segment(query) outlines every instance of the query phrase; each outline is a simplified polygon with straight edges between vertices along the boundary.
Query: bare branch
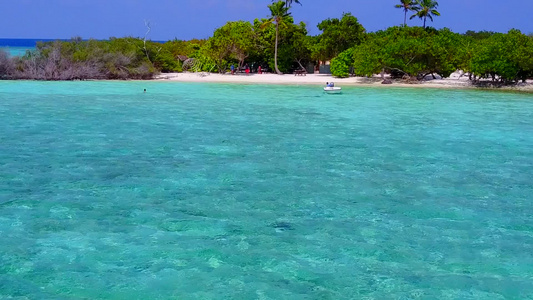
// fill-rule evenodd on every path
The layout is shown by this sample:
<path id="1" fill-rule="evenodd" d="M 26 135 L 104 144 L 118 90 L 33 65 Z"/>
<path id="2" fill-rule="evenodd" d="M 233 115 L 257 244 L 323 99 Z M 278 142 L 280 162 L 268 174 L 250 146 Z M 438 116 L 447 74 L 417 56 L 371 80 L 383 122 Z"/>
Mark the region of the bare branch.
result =
<path id="1" fill-rule="evenodd" d="M 146 46 L 146 43 L 147 37 L 151 30 L 151 26 L 149 21 L 145 20 L 145 25 L 147 28 L 147 30 L 143 39 L 143 43 L 144 47 L 143 49 L 149 62 L 153 65 L 153 64 L 149 56 L 149 54 L 148 50 Z"/>

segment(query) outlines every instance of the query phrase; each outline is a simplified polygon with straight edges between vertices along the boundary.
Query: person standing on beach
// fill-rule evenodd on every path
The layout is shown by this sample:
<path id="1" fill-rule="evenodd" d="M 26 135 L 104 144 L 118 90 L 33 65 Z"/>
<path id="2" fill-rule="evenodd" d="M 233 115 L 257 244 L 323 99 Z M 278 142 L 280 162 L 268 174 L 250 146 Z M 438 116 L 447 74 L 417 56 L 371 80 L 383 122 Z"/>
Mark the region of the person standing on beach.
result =
<path id="1" fill-rule="evenodd" d="M 235 68 L 233 64 L 232 64 L 230 68 L 231 70 L 231 74 L 234 75 L 234 72 Z"/>
<path id="2" fill-rule="evenodd" d="M 261 66 L 258 66 L 257 72 L 259 73 L 257 74 L 262 74 Z"/>

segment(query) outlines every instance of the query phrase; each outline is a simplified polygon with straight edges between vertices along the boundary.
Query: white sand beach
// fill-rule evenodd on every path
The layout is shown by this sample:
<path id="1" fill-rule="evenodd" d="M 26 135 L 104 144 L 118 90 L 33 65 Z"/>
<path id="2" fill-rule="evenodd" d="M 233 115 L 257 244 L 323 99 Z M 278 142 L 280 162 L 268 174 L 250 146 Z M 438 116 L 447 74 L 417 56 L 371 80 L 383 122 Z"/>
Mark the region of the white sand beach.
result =
<path id="1" fill-rule="evenodd" d="M 413 87 L 436 88 L 475 88 L 468 79 L 468 76 L 462 76 L 458 73 L 453 73 L 449 78 L 439 79 L 429 79 L 424 81 L 413 83 L 408 83 L 403 80 L 393 80 L 393 84 L 382 84 L 382 78 L 378 75 L 371 78 L 361 77 L 338 78 L 325 74 L 308 74 L 304 76 L 291 74 L 279 75 L 270 73 L 264 74 L 239 74 L 233 75 L 229 74 L 209 73 L 204 72 L 200 73 L 189 73 L 164 73 L 157 76 L 156 80 L 184 82 L 200 82 L 223 83 L 265 84 L 309 85 L 325 85 L 325 83 L 333 81 L 336 86 L 352 86 L 393 87 Z M 533 82 L 505 87 L 497 89 L 524 91 L 533 92 Z"/>

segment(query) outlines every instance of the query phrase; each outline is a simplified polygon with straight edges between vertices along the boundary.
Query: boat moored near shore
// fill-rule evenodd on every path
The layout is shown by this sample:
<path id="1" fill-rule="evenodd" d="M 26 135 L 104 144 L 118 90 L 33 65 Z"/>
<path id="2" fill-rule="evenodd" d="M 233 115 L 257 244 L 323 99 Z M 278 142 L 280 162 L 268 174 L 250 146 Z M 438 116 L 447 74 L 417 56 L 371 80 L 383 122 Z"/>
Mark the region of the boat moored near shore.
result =
<path id="1" fill-rule="evenodd" d="M 323 88 L 325 93 L 330 94 L 338 94 L 342 92 L 342 88 L 340 87 L 336 87 L 328 86 Z"/>

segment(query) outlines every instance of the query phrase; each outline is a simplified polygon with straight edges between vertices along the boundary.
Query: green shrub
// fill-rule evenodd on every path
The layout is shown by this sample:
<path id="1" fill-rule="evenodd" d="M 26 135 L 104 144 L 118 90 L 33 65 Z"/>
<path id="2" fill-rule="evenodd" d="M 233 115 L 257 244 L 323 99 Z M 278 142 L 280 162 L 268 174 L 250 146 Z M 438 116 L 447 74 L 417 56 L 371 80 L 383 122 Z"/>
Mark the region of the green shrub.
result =
<path id="1" fill-rule="evenodd" d="M 331 64 L 331 72 L 334 77 L 345 78 L 350 76 L 350 69 L 354 63 L 354 48 L 349 48 L 351 49 L 346 50 L 341 53 L 336 57 L 332 59 Z"/>

